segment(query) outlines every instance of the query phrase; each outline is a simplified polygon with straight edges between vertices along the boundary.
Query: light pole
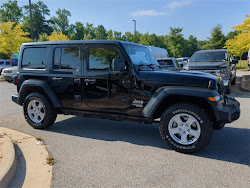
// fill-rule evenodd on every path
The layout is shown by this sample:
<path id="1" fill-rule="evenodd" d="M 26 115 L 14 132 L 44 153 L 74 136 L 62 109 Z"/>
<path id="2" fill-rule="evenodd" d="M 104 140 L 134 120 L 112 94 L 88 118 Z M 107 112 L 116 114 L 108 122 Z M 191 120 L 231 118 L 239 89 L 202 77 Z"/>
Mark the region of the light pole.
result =
<path id="1" fill-rule="evenodd" d="M 136 20 L 132 20 L 134 23 L 134 34 L 135 40 L 134 38 L 136 44 L 137 39 L 136 41 Z"/>
<path id="2" fill-rule="evenodd" d="M 32 40 L 34 40 L 33 35 L 33 28 L 32 15 L 31 4 L 31 0 L 29 0 L 29 6 L 30 16 L 30 20 L 31 32 L 31 36 Z"/>

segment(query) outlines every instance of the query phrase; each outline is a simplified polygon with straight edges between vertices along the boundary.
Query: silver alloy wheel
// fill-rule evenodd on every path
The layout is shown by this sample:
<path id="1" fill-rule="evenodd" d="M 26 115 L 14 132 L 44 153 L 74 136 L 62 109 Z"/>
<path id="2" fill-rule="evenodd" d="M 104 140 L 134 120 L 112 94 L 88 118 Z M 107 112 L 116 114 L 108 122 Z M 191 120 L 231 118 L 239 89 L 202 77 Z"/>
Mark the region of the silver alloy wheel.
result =
<path id="1" fill-rule="evenodd" d="M 30 101 L 27 108 L 27 112 L 29 117 L 34 123 L 38 123 L 42 122 L 45 116 L 45 107 L 44 103 L 40 100 L 39 99 L 35 99 Z"/>
<path id="2" fill-rule="evenodd" d="M 187 145 L 191 144 L 195 142 L 199 139 L 201 131 L 201 128 L 199 123 L 196 118 L 195 119 L 192 115 L 185 113 L 181 113 L 172 117 L 169 123 L 168 127 L 170 135 L 176 142 L 183 145 Z"/>

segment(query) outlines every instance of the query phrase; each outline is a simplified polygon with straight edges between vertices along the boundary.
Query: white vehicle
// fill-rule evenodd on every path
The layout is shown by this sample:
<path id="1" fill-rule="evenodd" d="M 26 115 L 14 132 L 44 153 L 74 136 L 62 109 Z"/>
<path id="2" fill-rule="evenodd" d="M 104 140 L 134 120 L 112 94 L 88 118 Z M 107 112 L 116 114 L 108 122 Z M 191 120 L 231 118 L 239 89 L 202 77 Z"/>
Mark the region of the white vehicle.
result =
<path id="1" fill-rule="evenodd" d="M 0 59 L 0 75 L 3 69 L 11 66 L 10 64 L 10 60 L 4 60 Z"/>
<path id="2" fill-rule="evenodd" d="M 247 60 L 248 60 L 248 67 L 250 71 L 250 50 L 249 48 Z"/>
<path id="3" fill-rule="evenodd" d="M 7 81 L 12 82 L 13 80 L 13 76 L 17 75 L 17 66 L 13 66 L 15 67 L 11 67 L 3 69 L 2 74 L 3 78 Z"/>
<path id="4" fill-rule="evenodd" d="M 166 49 L 153 46 L 147 46 L 155 58 L 158 59 L 167 58 L 168 57 L 168 53 Z"/>
<path id="5" fill-rule="evenodd" d="M 176 59 L 181 67 L 183 67 L 187 66 L 189 58 L 190 57 L 183 57 L 179 58 L 176 58 Z"/>

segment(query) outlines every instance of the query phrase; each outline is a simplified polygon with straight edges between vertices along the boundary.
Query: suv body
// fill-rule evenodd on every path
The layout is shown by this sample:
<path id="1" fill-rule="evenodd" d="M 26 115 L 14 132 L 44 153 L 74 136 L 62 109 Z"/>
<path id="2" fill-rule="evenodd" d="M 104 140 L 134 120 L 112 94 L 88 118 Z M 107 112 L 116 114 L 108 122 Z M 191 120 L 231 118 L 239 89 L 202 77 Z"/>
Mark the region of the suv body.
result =
<path id="1" fill-rule="evenodd" d="M 177 58 L 172 57 L 168 57 L 166 58 L 157 58 L 157 60 L 161 67 L 167 69 L 172 68 L 176 68 L 176 69 L 180 68 L 180 67 L 176 59 Z"/>
<path id="2" fill-rule="evenodd" d="M 97 41 L 71 41 L 26 43 L 21 45 L 18 67 L 18 76 L 14 78 L 14 82 L 17 86 L 18 94 L 12 95 L 12 100 L 18 104 L 23 105 L 25 118 L 32 127 L 42 129 L 49 127 L 54 123 L 57 114 L 69 114 L 123 121 L 132 121 L 148 123 L 155 123 L 160 117 L 160 133 L 162 138 L 169 146 L 177 151 L 187 153 L 195 152 L 205 147 L 211 138 L 213 128 L 220 129 L 226 124 L 239 118 L 240 114 L 239 104 L 236 100 L 224 96 L 221 92 L 224 83 L 218 83 L 218 77 L 206 73 L 187 71 L 171 71 L 162 69 L 147 47 L 134 43 L 119 41 Z"/>
<path id="3" fill-rule="evenodd" d="M 221 77 L 225 86 L 226 93 L 230 93 L 231 91 L 231 85 L 234 85 L 236 80 L 236 65 L 238 62 L 238 60 L 235 60 L 232 55 L 228 50 L 224 49 L 219 49 L 215 50 L 203 50 L 195 52 L 192 56 L 188 63 L 188 69 L 191 70 L 195 70 L 207 72 Z"/>
<path id="4" fill-rule="evenodd" d="M 11 66 L 10 61 L 11 60 L 0 60 L 0 75 L 2 71 L 4 68 L 7 68 Z"/>

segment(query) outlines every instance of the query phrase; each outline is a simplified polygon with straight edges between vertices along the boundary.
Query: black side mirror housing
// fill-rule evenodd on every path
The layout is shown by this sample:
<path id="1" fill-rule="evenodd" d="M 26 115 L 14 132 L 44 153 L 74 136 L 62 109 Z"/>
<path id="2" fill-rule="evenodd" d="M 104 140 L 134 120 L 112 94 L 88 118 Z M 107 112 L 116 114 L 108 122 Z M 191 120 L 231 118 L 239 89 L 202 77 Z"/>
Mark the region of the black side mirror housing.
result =
<path id="1" fill-rule="evenodd" d="M 232 64 L 238 64 L 238 60 L 237 59 L 233 59 L 232 62 Z"/>
<path id="2" fill-rule="evenodd" d="M 124 71 L 126 66 L 125 61 L 121 59 L 113 59 L 112 64 L 113 71 Z"/>

